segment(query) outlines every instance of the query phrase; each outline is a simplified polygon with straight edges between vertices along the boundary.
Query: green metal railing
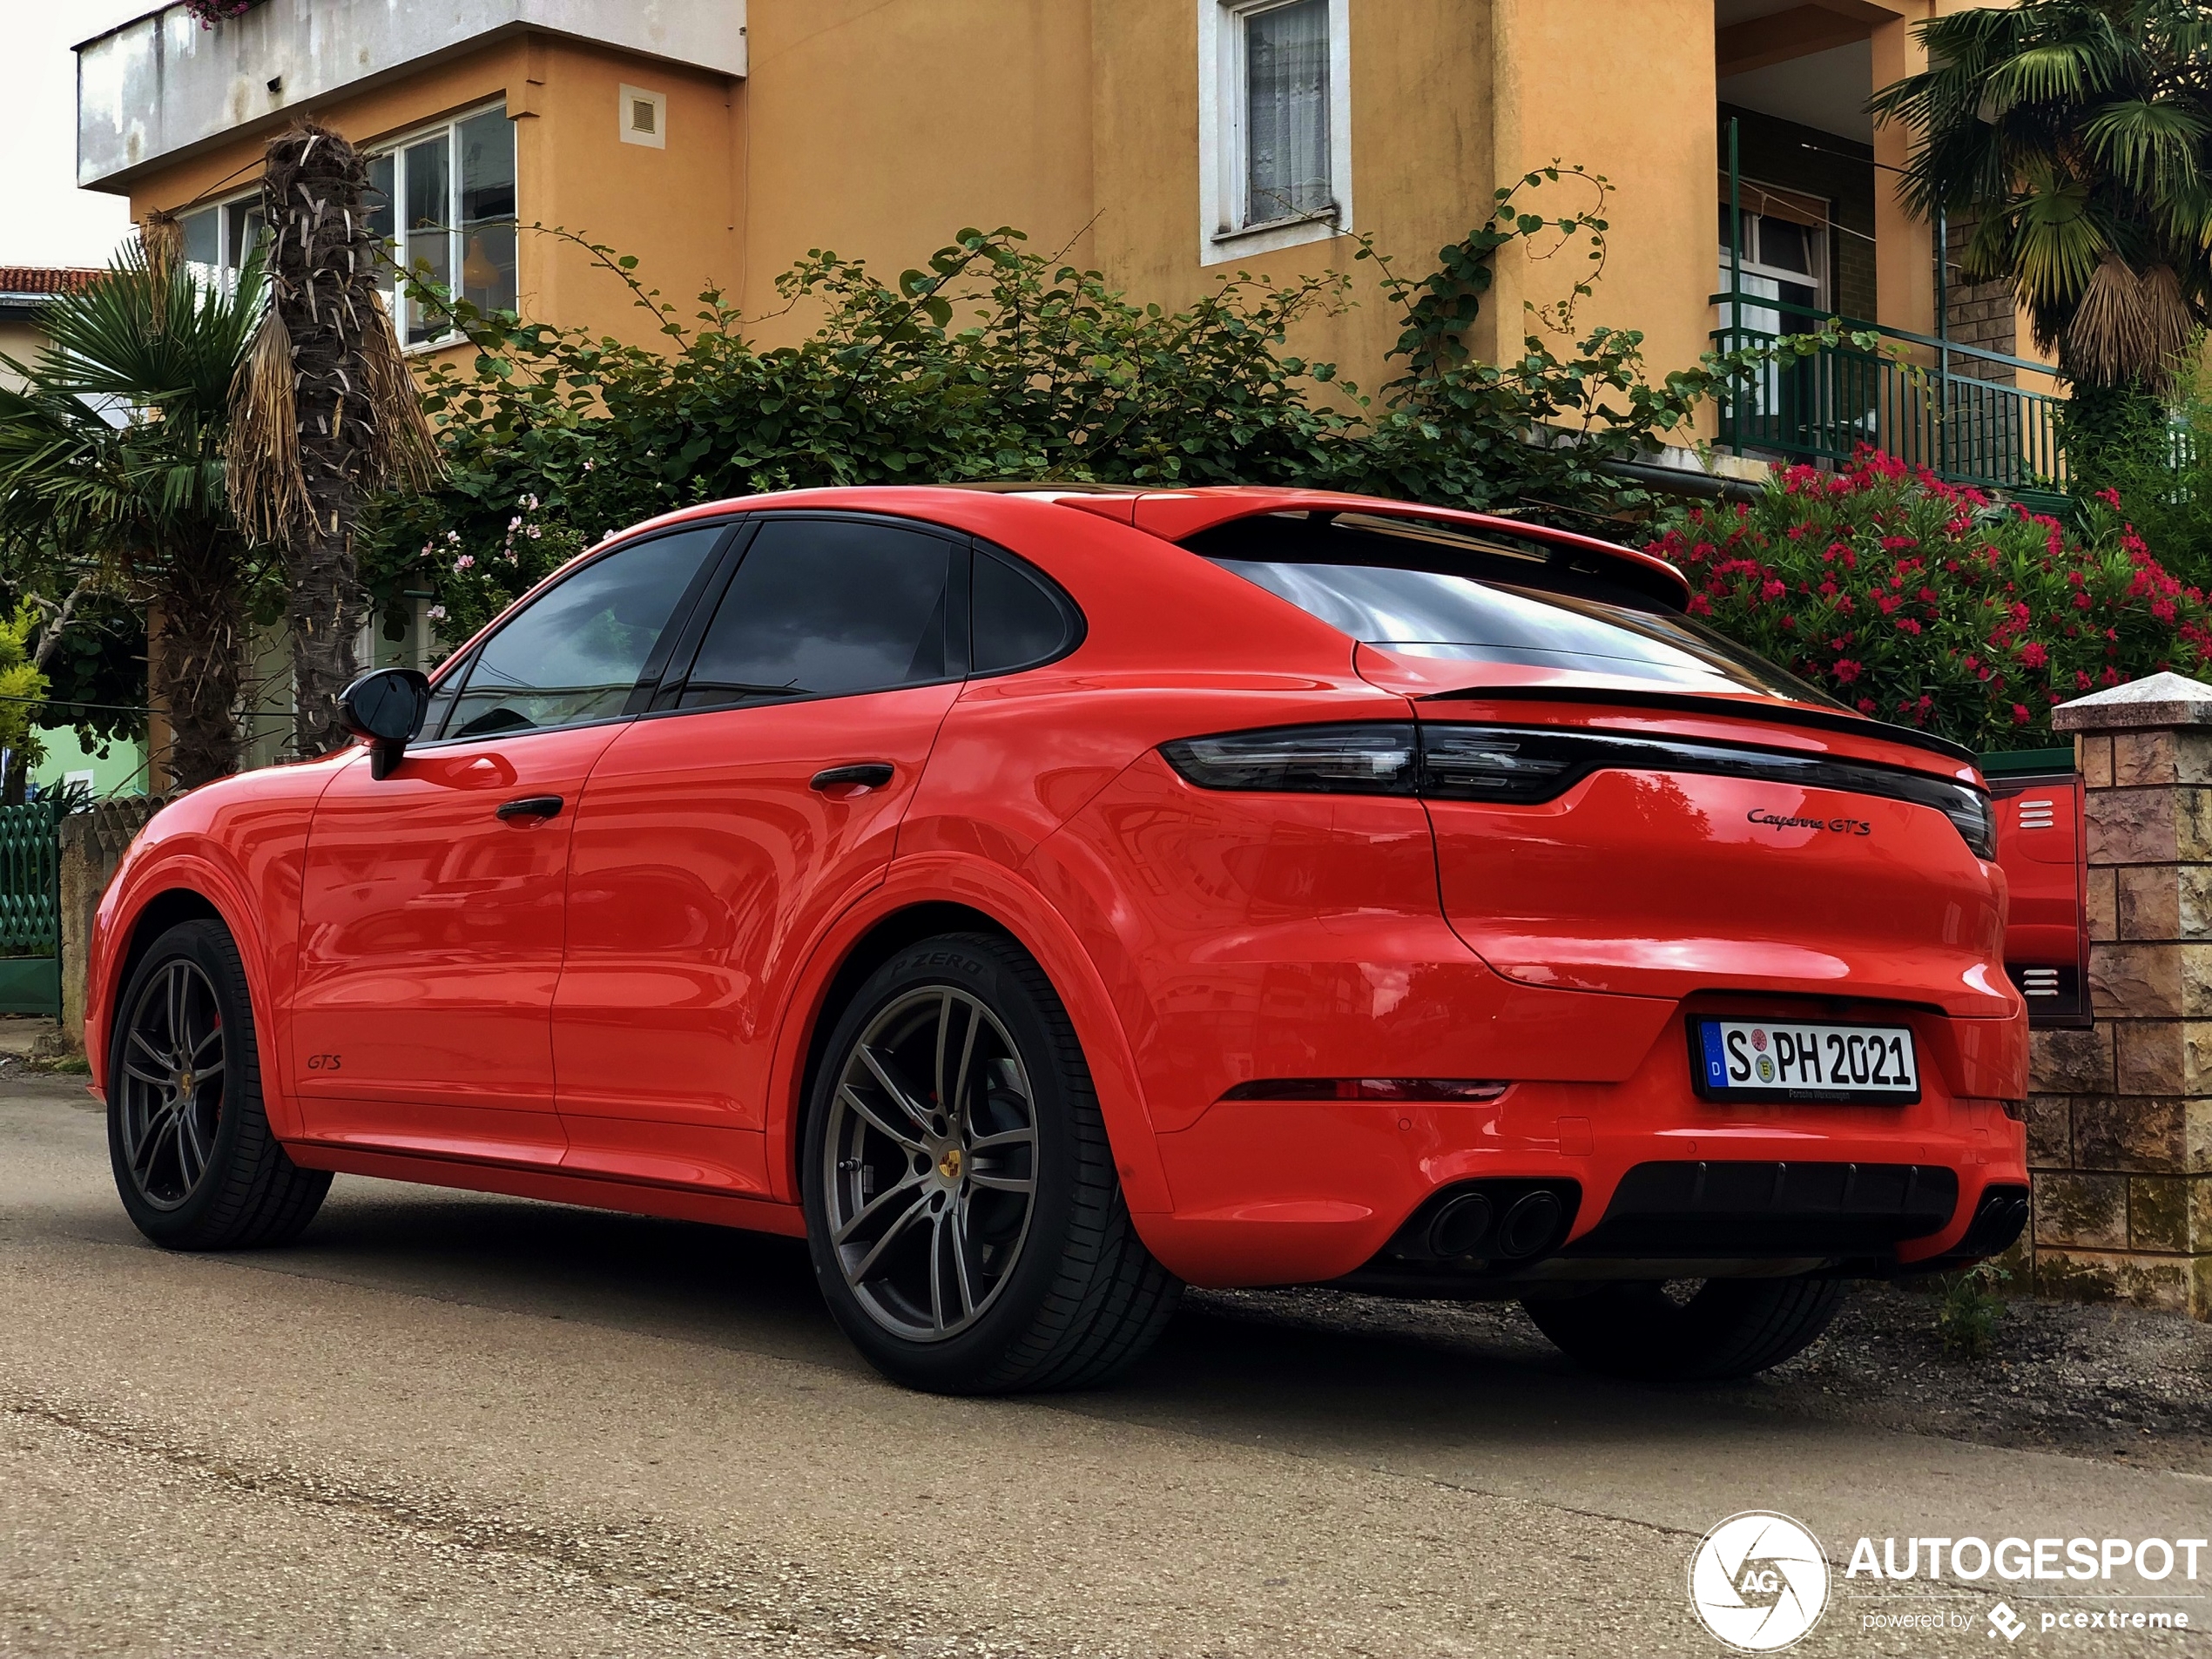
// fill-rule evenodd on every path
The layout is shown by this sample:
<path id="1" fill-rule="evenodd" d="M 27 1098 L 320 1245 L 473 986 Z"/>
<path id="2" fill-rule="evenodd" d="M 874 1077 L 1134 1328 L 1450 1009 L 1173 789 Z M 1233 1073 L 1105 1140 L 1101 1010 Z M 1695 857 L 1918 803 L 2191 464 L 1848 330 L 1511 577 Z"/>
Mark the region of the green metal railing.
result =
<path id="1" fill-rule="evenodd" d="M 1739 120 L 1731 117 L 1724 129 L 1728 192 L 1726 291 L 1713 297 L 1721 320 L 1712 337 L 1723 352 L 1821 333 L 1832 322 L 1845 334 L 1876 337 L 1873 350 L 1851 341 L 1771 364 L 1721 401 L 1720 444 L 1734 452 L 1809 463 L 1847 462 L 1860 443 L 1870 444 L 1951 482 L 2059 497 L 2067 489 L 2067 470 L 2055 417 L 2060 399 L 2020 384 L 2024 377 L 2050 381 L 2050 365 L 1844 317 L 1746 291 Z M 1933 267 L 1937 317 L 1948 317 L 1948 224 L 1938 212 Z"/>
<path id="2" fill-rule="evenodd" d="M 1993 489 L 2064 491 L 2067 470 L 2055 417 L 2061 398 L 2015 383 L 2025 376 L 2049 379 L 2048 365 L 1822 312 L 1784 300 L 1745 293 L 1739 287 L 1714 296 L 1722 322 L 1712 336 L 1721 351 L 1770 344 L 1784 336 L 1816 334 L 1833 320 L 1844 334 L 1873 335 L 1883 343 L 1872 351 L 1848 341 L 1762 368 L 1721 405 L 1719 442 L 1725 449 L 1806 462 L 1847 461 L 1859 443 L 1870 444 L 1950 482 Z"/>
<path id="3" fill-rule="evenodd" d="M 60 927 L 58 880 L 58 813 L 56 803 L 43 800 L 0 807 L 0 1012 L 58 1015 L 60 1005 Z"/>

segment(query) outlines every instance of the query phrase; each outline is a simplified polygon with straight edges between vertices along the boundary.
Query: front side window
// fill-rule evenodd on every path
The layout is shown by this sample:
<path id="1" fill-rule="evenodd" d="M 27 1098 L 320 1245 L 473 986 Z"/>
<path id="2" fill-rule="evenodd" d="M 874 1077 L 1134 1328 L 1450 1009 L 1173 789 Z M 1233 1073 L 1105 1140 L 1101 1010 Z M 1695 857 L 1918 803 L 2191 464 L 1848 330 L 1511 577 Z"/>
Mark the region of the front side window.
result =
<path id="1" fill-rule="evenodd" d="M 448 289 L 485 311 L 512 309 L 517 305 L 516 173 L 514 124 L 502 109 L 487 111 L 402 142 L 370 158 L 371 225 L 387 241 L 395 265 Z M 405 307 L 404 341 L 410 345 L 433 344 L 442 334 L 435 312 L 411 303 Z"/>
<path id="2" fill-rule="evenodd" d="M 943 679 L 948 675 L 947 616 L 954 544 L 933 535 L 872 522 L 820 519 L 770 519 L 762 524 L 719 604 L 698 651 L 678 705 L 696 708 L 855 693 Z"/>
<path id="3" fill-rule="evenodd" d="M 621 716 L 645 671 L 651 652 L 727 528 L 718 523 L 651 538 L 608 553 L 583 567 L 507 621 L 477 653 L 442 728 L 447 737 L 471 737 L 565 725 Z"/>

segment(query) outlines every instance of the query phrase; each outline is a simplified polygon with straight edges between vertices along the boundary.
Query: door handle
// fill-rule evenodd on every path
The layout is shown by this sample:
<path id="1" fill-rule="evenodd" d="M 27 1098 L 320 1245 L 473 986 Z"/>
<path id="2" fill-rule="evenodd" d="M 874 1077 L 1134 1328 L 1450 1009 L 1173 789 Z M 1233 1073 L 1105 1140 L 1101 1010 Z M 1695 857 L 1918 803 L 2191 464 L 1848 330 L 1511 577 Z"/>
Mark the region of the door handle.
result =
<path id="1" fill-rule="evenodd" d="M 889 763 L 870 762 L 838 766 L 824 770 L 813 776 L 810 787 L 817 791 L 824 791 L 840 786 L 852 786 L 865 789 L 879 788 L 891 783 L 895 769 Z"/>
<path id="2" fill-rule="evenodd" d="M 496 815 L 503 822 L 519 819 L 550 819 L 558 813 L 563 805 L 563 797 L 556 795 L 546 795 L 517 799 L 507 802 L 497 807 Z"/>

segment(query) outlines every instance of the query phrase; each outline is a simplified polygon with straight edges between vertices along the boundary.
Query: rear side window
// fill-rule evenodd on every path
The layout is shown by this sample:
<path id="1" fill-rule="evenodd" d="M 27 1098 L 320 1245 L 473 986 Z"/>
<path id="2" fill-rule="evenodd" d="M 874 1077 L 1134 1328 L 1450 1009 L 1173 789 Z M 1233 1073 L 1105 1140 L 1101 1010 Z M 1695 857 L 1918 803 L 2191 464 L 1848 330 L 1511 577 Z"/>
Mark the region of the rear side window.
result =
<path id="1" fill-rule="evenodd" d="M 565 725 L 622 715 L 659 637 L 727 526 L 718 524 L 655 537 L 613 550 L 582 567 L 505 622 L 478 652 L 443 726 L 444 736 L 458 737 Z"/>
<path id="2" fill-rule="evenodd" d="M 1435 537 L 1399 537 L 1353 530 L 1329 536 L 1302 530 L 1283 537 L 1291 557 L 1273 557 L 1262 536 L 1241 533 L 1231 550 L 1220 541 L 1196 545 L 1212 563 L 1281 597 L 1358 641 L 1399 655 L 1561 669 L 1648 679 L 1677 689 L 1756 692 L 1838 708 L 1829 696 L 1686 616 L 1595 591 L 1561 592 L 1542 585 L 1541 562 L 1458 556 Z"/>
<path id="3" fill-rule="evenodd" d="M 947 617 L 954 544 L 938 536 L 873 522 L 772 518 L 759 526 L 704 635 L 678 705 L 694 708 L 873 691 L 948 678 Z"/>
<path id="4" fill-rule="evenodd" d="M 973 671 L 978 674 L 1007 671 L 1045 662 L 1062 654 L 1073 642 L 1075 627 L 1070 608 L 1035 574 L 979 546 L 975 551 L 971 599 Z"/>

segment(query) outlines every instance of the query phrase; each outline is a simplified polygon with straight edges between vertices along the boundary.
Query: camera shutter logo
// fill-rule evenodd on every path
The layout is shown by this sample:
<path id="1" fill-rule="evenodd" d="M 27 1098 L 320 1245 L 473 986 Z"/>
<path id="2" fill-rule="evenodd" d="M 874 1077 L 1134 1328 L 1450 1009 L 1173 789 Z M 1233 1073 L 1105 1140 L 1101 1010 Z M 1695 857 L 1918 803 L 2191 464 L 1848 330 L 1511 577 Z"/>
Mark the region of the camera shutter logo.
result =
<path id="1" fill-rule="evenodd" d="M 1801 1523 L 1777 1513 L 1752 1511 L 1729 1516 L 1707 1534 L 1690 1559 L 1689 1595 L 1693 1608 L 1712 1635 L 1741 1652 L 1776 1652 L 1797 1642 L 1816 1626 L 1828 1604 L 1831 1570 L 1817 1540 Z"/>

